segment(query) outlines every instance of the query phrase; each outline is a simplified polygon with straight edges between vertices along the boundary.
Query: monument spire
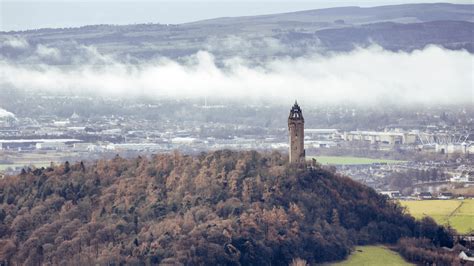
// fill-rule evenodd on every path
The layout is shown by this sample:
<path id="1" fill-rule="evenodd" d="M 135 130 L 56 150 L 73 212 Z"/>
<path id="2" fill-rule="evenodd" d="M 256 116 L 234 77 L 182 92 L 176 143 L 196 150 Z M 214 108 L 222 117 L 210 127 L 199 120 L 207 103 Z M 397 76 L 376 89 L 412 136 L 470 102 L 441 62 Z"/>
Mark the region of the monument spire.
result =
<path id="1" fill-rule="evenodd" d="M 296 100 L 294 106 L 290 109 L 290 113 L 288 119 L 289 141 L 289 157 L 290 163 L 305 163 L 304 134 L 304 120 L 301 109 Z"/>

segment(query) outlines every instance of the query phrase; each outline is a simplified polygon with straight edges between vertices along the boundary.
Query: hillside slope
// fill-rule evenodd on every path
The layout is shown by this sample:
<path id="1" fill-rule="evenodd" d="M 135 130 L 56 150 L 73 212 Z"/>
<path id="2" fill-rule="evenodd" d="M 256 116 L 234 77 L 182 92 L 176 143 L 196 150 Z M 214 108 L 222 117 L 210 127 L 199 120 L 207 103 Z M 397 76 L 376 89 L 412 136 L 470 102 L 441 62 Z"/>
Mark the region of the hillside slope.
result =
<path id="1" fill-rule="evenodd" d="M 399 22 L 403 23 L 426 22 L 445 20 L 454 20 L 474 22 L 473 6 L 469 5 L 442 3 L 430 3 L 426 4 L 411 4 L 391 5 L 371 7 L 359 7 L 355 6 L 328 8 L 267 15 L 240 17 L 232 17 L 211 19 L 189 23 L 197 25 L 208 24 L 218 24 L 222 25 L 229 24 L 245 24 L 250 25 L 254 24 L 273 23 L 281 21 L 294 21 L 310 23 L 321 22 L 332 22 L 343 19 L 345 23 L 352 24 L 362 24 L 384 22 Z"/>
<path id="2" fill-rule="evenodd" d="M 45 169 L 28 170 L 19 175 L 0 180 L 0 260 L 13 264 L 36 264 L 41 263 L 90 265 L 94 264 L 183 263 L 198 265 L 287 265 L 293 258 L 302 258 L 312 263 L 346 258 L 355 244 L 382 243 L 395 243 L 401 236 L 427 236 L 437 245 L 452 245 L 452 240 L 446 230 L 437 226 L 422 226 L 410 216 L 403 214 L 402 208 L 390 202 L 370 188 L 318 167 L 312 169 L 287 165 L 287 158 L 278 153 L 262 154 L 253 151 L 245 152 L 217 151 L 196 156 L 182 155 L 178 153 L 126 160 L 119 157 L 109 161 L 99 161 L 88 164 L 63 165 Z"/>
<path id="3" fill-rule="evenodd" d="M 201 50 L 209 51 L 219 59 L 237 56 L 256 61 L 272 57 L 301 56 L 317 52 L 322 53 L 352 50 L 356 47 L 365 47 L 374 43 L 393 51 L 412 51 L 416 49 L 422 49 L 429 44 L 442 46 L 448 49 L 464 49 L 474 52 L 472 35 L 474 31 L 474 5 L 434 4 L 409 4 L 366 8 L 354 7 L 345 7 L 258 16 L 220 18 L 175 25 L 149 24 L 123 25 L 95 25 L 76 28 L 50 29 L 42 29 L 19 32 L 0 32 L 1 57 L 21 62 L 35 56 L 38 49 L 44 50 L 44 46 L 57 49 L 60 57 L 45 63 L 58 64 L 77 64 L 82 62 L 78 56 L 87 57 L 84 47 L 93 47 L 103 54 L 112 55 L 115 60 L 146 61 L 164 57 L 177 59 L 194 54 Z M 12 39 L 21 44 L 29 44 L 18 47 L 2 46 L 2 41 L 8 44 Z"/>

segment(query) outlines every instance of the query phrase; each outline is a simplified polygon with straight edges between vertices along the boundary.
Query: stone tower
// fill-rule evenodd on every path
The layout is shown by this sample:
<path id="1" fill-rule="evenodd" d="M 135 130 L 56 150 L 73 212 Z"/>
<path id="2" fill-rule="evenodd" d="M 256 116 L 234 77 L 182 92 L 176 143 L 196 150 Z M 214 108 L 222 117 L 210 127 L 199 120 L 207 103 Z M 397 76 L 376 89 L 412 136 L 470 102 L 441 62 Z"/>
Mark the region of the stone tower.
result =
<path id="1" fill-rule="evenodd" d="M 301 109 L 295 100 L 295 105 L 291 108 L 288 120 L 289 140 L 289 159 L 290 163 L 305 163 L 304 134 L 304 120 Z"/>

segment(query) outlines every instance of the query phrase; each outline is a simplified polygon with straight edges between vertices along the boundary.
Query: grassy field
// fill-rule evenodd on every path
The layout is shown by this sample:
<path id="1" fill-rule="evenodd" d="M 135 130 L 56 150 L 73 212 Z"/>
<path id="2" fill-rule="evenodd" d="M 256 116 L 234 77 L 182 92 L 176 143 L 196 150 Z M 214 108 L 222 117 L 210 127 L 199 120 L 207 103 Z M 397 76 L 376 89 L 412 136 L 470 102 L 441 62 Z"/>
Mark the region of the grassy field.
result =
<path id="1" fill-rule="evenodd" d="M 0 164 L 0 171 L 3 171 L 9 168 L 14 168 L 18 166 L 25 166 L 22 164 Z"/>
<path id="2" fill-rule="evenodd" d="M 402 163 L 403 161 L 394 160 L 382 159 L 377 159 L 360 157 L 340 156 L 313 156 L 313 157 L 309 157 L 310 161 L 313 158 L 314 158 L 320 163 L 324 165 L 326 164 L 339 165 L 358 165 L 362 164 L 383 163 L 391 164 L 398 163 Z"/>
<path id="3" fill-rule="evenodd" d="M 357 246 L 355 250 L 349 257 L 347 260 L 338 263 L 330 264 L 335 266 L 342 265 L 357 265 L 372 266 L 385 265 L 390 266 L 401 265 L 414 265 L 407 262 L 397 253 L 383 246 Z"/>
<path id="4" fill-rule="evenodd" d="M 9 168 L 22 167 L 29 165 L 30 164 L 20 164 L 14 163 L 16 164 L 0 164 L 0 171 L 4 171 Z M 44 162 L 40 162 L 38 163 L 32 163 L 34 166 L 39 168 L 43 167 L 47 167 L 51 164 L 50 163 Z"/>
<path id="5" fill-rule="evenodd" d="M 419 219 L 425 216 L 431 216 L 437 223 L 441 224 L 450 225 L 460 233 L 467 233 L 474 229 L 474 200 L 470 199 L 464 200 L 435 200 L 413 201 L 401 201 L 402 205 L 407 207 L 408 210 L 414 217 Z"/>

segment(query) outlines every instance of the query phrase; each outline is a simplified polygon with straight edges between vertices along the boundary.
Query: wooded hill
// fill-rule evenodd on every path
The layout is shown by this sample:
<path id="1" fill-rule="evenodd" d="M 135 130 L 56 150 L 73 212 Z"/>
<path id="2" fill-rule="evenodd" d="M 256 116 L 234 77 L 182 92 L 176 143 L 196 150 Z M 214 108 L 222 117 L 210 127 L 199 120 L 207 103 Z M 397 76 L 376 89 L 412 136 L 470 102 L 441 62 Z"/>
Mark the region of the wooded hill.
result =
<path id="1" fill-rule="evenodd" d="M 355 244 L 384 243 L 395 243 L 402 237 L 428 237 L 434 246 L 452 246 L 452 238 L 446 229 L 437 225 L 423 226 L 401 208 L 370 188 L 321 167 L 309 168 L 287 164 L 288 158 L 279 153 L 263 154 L 252 151 L 238 152 L 223 150 L 193 156 L 176 153 L 129 159 L 117 158 L 88 163 L 66 164 L 45 169 L 27 169 L 21 174 L 0 180 L 0 259 L 10 264 L 59 264 L 63 265 L 122 264 L 152 264 L 181 263 L 189 265 L 287 265 L 296 257 L 311 263 L 345 259 Z"/>

